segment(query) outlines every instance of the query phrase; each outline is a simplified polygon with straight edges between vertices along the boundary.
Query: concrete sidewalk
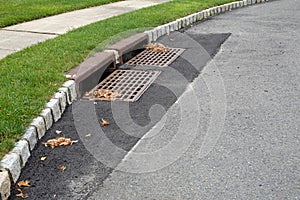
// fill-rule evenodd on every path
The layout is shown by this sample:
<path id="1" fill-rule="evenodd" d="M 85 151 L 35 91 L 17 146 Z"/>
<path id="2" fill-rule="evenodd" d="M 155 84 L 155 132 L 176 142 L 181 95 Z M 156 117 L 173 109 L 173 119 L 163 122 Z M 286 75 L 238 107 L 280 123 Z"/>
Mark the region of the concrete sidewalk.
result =
<path id="1" fill-rule="evenodd" d="M 170 1 L 171 0 L 128 0 L 109 4 L 70 12 L 54 16 L 44 18 L 11 26 L 0 29 L 0 60 L 10 54 L 14 53 L 23 49 L 30 46 L 38 43 L 55 37 L 59 35 L 64 34 L 71 30 L 93 23 L 99 21 L 136 10 Z"/>

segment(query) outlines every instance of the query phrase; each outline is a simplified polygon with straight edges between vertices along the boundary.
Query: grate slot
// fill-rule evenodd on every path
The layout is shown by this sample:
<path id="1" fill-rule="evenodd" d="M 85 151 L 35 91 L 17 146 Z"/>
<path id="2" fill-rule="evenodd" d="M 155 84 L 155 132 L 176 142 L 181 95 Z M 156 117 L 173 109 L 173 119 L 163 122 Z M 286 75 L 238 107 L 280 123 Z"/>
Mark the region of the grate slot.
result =
<path id="1" fill-rule="evenodd" d="M 160 73 L 160 71 L 152 71 L 132 70 L 116 70 L 89 92 L 90 94 L 99 89 L 108 90 L 117 94 L 112 100 L 127 101 L 132 102 L 137 101 L 140 97 L 148 88 L 158 76 Z M 90 98 L 97 100 L 108 100 L 110 99 L 104 98 Z"/>
<path id="2" fill-rule="evenodd" d="M 184 49 L 178 48 L 170 48 L 170 50 L 166 52 L 156 52 L 149 50 L 145 50 L 130 60 L 125 64 L 130 65 L 132 65 L 137 66 L 135 65 L 145 66 L 145 65 L 149 66 L 153 66 L 166 67 L 170 65 L 173 61 L 183 53 Z"/>

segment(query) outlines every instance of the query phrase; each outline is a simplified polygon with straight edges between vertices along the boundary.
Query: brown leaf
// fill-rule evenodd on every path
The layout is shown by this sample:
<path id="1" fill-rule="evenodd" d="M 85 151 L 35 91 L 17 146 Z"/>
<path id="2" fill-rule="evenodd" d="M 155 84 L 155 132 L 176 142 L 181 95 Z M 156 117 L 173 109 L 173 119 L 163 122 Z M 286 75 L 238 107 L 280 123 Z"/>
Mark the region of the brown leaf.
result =
<path id="1" fill-rule="evenodd" d="M 56 134 L 59 134 L 63 132 L 59 130 L 56 130 Z"/>
<path id="2" fill-rule="evenodd" d="M 47 157 L 45 156 L 41 156 L 43 157 L 40 157 L 41 162 L 42 161 L 46 160 Z"/>
<path id="3" fill-rule="evenodd" d="M 86 93 L 85 96 L 89 98 L 95 98 L 100 99 L 98 98 L 105 100 L 115 100 L 115 99 L 119 94 L 117 92 L 109 90 L 103 89 L 97 89 Z M 94 104 L 97 104 L 97 102 L 94 102 Z"/>
<path id="4" fill-rule="evenodd" d="M 23 193 L 23 191 L 19 188 L 16 189 L 19 191 L 19 194 L 16 194 L 17 197 L 20 197 L 24 199 L 28 197 L 28 195 Z"/>
<path id="5" fill-rule="evenodd" d="M 16 184 L 20 187 L 30 187 L 30 183 L 29 185 L 30 181 L 28 180 L 24 180 L 26 181 L 20 181 Z"/>
<path id="6" fill-rule="evenodd" d="M 66 166 L 62 165 L 58 168 L 62 171 L 65 171 L 66 170 Z"/>
<path id="7" fill-rule="evenodd" d="M 48 146 L 52 149 L 56 148 L 54 147 L 63 146 L 68 146 L 73 144 L 74 143 L 79 142 L 76 140 L 72 140 L 69 138 L 61 137 L 57 137 L 53 139 L 50 139 L 46 142 L 42 143 L 47 147 Z"/>
<path id="8" fill-rule="evenodd" d="M 72 142 L 70 141 L 66 141 L 62 142 L 58 145 L 61 146 L 67 146 L 72 144 Z"/>
<path id="9" fill-rule="evenodd" d="M 169 47 L 162 45 L 164 44 L 158 43 L 150 43 L 146 45 L 146 49 L 150 51 L 162 53 L 163 52 L 167 52 L 171 49 Z"/>
<path id="10" fill-rule="evenodd" d="M 102 118 L 100 123 L 101 123 L 102 126 L 106 126 L 110 124 L 110 123 Z"/>

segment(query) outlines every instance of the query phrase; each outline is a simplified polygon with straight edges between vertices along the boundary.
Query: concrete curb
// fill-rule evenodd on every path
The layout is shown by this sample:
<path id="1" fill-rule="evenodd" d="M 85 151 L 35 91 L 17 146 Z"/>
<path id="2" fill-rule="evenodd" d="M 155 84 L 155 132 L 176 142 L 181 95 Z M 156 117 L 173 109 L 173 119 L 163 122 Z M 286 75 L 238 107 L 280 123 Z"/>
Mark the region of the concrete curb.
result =
<path id="1" fill-rule="evenodd" d="M 137 34 L 121 40 L 118 42 L 114 44 L 109 46 L 106 51 L 106 52 L 111 51 L 115 52 L 116 58 L 117 58 L 116 61 L 123 64 L 124 62 L 124 56 L 128 53 L 134 50 L 144 48 L 144 45 L 148 43 L 149 42 L 148 37 L 146 33 L 141 33 Z"/>
<path id="2" fill-rule="evenodd" d="M 116 65 L 119 63 L 123 64 L 126 59 L 126 55 L 132 51 L 144 48 L 144 45 L 148 43 L 148 37 L 146 33 L 140 33 L 135 35 L 121 40 L 114 44 L 109 46 L 106 50 L 102 52 L 98 52 L 92 56 L 88 58 L 78 66 L 74 68 L 65 75 L 68 78 L 75 81 L 76 85 L 76 90 L 78 97 L 83 96 L 85 92 L 89 91 L 95 87 L 99 82 L 102 75 L 107 69 L 116 69 Z"/>
<path id="3" fill-rule="evenodd" d="M 88 58 L 78 66 L 74 68 L 64 76 L 75 81 L 76 85 L 74 93 L 75 93 L 75 91 L 78 96 L 82 96 L 83 95 L 85 91 L 87 91 L 91 90 L 94 86 L 98 84 L 100 75 L 103 74 L 106 69 L 110 66 L 113 68 L 117 67 L 116 66 L 115 57 L 114 53 L 110 52 L 99 52 L 94 55 Z"/>
<path id="4" fill-rule="evenodd" d="M 39 139 L 41 139 L 52 125 L 59 120 L 64 112 L 66 107 L 76 100 L 77 97 L 83 94 L 83 93 L 79 86 L 86 80 L 92 77 L 95 72 L 99 72 L 103 73 L 107 67 L 111 66 L 115 67 L 117 63 L 123 63 L 123 58 L 124 54 L 141 47 L 149 42 L 153 42 L 162 36 L 186 27 L 196 22 L 202 21 L 210 17 L 238 8 L 269 1 L 270 0 L 244 0 L 225 4 L 204 10 L 176 20 L 172 22 L 159 26 L 153 29 L 122 40 L 111 46 L 103 52 L 98 53 L 92 57 L 87 59 L 77 67 L 70 71 L 66 76 L 66 77 L 72 80 L 66 81 L 49 102 L 39 116 L 34 119 L 22 137 L 22 139 L 15 144 L 15 146 L 11 152 L 4 156 L 0 163 L 0 199 L 6 200 L 9 196 L 12 185 L 18 180 L 22 169 L 25 165 Z M 93 86 L 98 80 L 98 79 L 93 82 Z M 85 89 L 91 89 L 90 86 Z"/>

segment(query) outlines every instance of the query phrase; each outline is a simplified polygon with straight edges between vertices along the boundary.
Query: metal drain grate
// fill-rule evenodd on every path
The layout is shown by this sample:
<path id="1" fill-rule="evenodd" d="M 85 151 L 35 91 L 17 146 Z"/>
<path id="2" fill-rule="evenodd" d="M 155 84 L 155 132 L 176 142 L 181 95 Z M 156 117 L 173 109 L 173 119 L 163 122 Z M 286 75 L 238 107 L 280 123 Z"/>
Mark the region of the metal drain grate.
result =
<path id="1" fill-rule="evenodd" d="M 88 93 L 92 93 L 97 90 L 103 90 L 108 91 L 111 93 L 116 93 L 112 100 L 116 100 L 133 102 L 138 100 L 140 97 L 160 74 L 160 71 L 151 71 L 131 70 L 116 70 L 106 78 L 100 83 L 91 91 Z M 98 100 L 111 100 L 103 97 L 104 98 L 91 98 Z"/>
<path id="2" fill-rule="evenodd" d="M 156 52 L 149 50 L 145 50 L 130 60 L 125 64 L 130 65 L 135 65 L 146 66 L 144 65 L 153 66 L 166 67 L 169 65 L 178 57 L 183 53 L 184 49 L 178 48 L 170 48 L 170 50 L 166 52 Z"/>

